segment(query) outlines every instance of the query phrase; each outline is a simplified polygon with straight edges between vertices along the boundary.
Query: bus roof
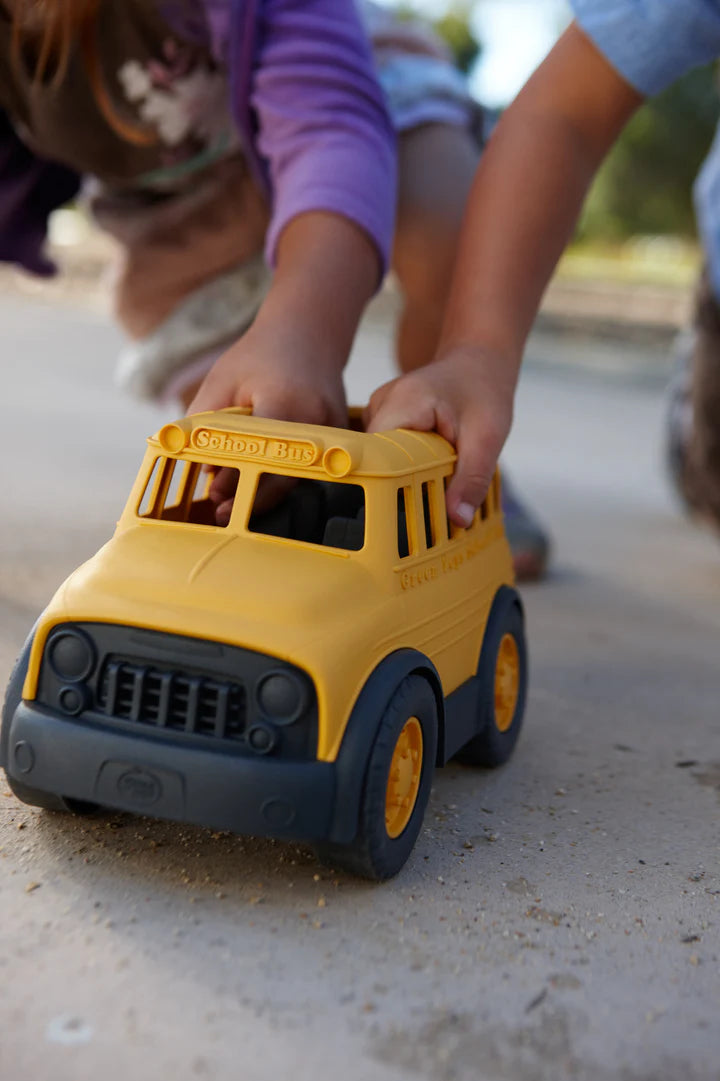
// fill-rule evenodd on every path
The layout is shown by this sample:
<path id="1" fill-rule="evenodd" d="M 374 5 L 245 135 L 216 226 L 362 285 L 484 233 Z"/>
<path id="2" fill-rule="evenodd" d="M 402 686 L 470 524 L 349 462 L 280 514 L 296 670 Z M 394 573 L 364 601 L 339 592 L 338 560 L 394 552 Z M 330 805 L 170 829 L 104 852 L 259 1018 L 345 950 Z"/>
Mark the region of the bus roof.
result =
<path id="1" fill-rule="evenodd" d="M 250 461 L 266 465 L 268 469 L 315 470 L 333 479 L 355 476 L 376 477 L 406 475 L 423 469 L 454 464 L 456 457 L 455 451 L 445 439 L 435 433 L 419 432 L 402 429 L 370 434 L 361 431 L 275 420 L 252 416 L 244 409 L 228 409 L 192 415 L 165 426 L 147 442 L 176 457 L 199 457 L 222 466 Z"/>

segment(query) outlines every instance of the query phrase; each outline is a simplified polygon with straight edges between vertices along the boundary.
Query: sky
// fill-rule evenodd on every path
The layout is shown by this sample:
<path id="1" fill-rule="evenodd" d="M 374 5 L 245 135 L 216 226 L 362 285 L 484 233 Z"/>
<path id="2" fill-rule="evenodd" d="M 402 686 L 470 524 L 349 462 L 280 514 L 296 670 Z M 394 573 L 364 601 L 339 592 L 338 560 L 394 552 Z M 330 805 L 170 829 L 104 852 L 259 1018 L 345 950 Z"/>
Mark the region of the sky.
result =
<path id="1" fill-rule="evenodd" d="M 475 26 L 484 46 L 484 54 L 472 78 L 472 88 L 475 95 L 486 104 L 493 106 L 505 104 L 512 98 L 547 52 L 570 17 L 566 0 L 477 0 L 473 5 Z M 431 15 L 440 13 L 452 5 L 446 0 L 413 0 L 414 7 Z M 392 6 L 394 0 L 378 0 L 386 6 Z"/>

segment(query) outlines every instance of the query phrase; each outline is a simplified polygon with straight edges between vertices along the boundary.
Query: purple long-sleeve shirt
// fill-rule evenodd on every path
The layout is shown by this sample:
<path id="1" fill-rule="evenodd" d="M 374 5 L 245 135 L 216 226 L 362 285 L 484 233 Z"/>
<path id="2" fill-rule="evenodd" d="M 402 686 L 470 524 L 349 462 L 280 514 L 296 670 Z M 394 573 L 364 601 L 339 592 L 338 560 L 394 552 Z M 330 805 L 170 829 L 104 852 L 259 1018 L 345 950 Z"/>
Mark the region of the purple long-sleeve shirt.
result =
<path id="1" fill-rule="evenodd" d="M 335 212 L 358 224 L 373 239 L 384 268 L 388 264 L 394 221 L 396 174 L 394 133 L 374 71 L 371 53 L 353 0 L 203 0 L 215 55 L 229 68 L 234 115 L 257 176 L 269 186 L 273 214 L 267 240 L 268 257 L 272 262 L 278 237 L 291 218 L 310 210 Z M 0 260 L 13 262 L 38 275 L 53 272 L 43 253 L 48 214 L 76 194 L 81 179 L 64 165 L 40 160 L 23 145 L 6 116 L 0 112 Z"/>

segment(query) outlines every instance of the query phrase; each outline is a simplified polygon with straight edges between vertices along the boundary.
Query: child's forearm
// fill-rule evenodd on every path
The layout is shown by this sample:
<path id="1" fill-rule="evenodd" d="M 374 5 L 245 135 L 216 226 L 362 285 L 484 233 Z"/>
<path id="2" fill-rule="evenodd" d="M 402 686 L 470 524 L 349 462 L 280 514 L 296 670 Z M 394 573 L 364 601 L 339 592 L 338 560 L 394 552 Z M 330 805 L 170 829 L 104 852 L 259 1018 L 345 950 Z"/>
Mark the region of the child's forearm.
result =
<path id="1" fill-rule="evenodd" d="M 256 320 L 255 329 L 259 332 L 269 332 L 277 342 L 284 341 L 289 360 L 300 351 L 320 365 L 330 365 L 341 371 L 347 360 L 362 312 L 377 287 L 381 269 L 378 252 L 370 238 L 354 223 L 338 215 L 319 211 L 301 214 L 290 222 L 280 237 L 277 254 L 277 268 L 270 291 Z"/>
<path id="2" fill-rule="evenodd" d="M 399 426 L 425 430 L 434 428 L 456 445 L 458 458 L 453 479 L 447 491 L 448 512 L 458 525 L 467 526 L 488 490 L 499 453 L 510 430 L 514 391 L 525 340 L 550 275 L 572 231 L 588 185 L 608 148 L 642 98 L 620 77 L 576 26 L 571 27 L 505 114 L 488 145 L 476 177 L 462 233 L 460 249 L 438 355 L 432 363 L 380 388 L 371 399 L 367 418 L 372 431 Z"/>
<path id="3" fill-rule="evenodd" d="M 473 186 L 441 347 L 442 355 L 457 347 L 479 346 L 507 359 L 507 363 L 516 367 L 541 297 L 557 261 L 571 235 L 588 186 L 609 147 L 642 98 L 623 81 L 576 26 L 570 28 L 503 117 L 489 143 Z"/>

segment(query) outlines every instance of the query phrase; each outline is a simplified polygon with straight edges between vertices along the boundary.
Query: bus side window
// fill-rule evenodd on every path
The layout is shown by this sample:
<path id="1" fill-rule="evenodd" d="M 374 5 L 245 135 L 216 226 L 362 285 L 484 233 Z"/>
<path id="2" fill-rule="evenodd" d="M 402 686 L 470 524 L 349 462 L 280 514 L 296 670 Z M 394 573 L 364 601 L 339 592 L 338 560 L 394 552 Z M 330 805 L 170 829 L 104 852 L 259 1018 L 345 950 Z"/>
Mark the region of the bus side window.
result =
<path id="1" fill-rule="evenodd" d="M 137 513 L 139 517 L 153 517 L 157 505 L 160 492 L 160 486 L 162 474 L 162 466 L 164 459 L 157 457 L 154 461 L 150 474 L 137 509 Z"/>
<path id="2" fill-rule="evenodd" d="M 429 480 L 422 482 L 421 488 L 426 547 L 429 550 L 435 546 L 439 537 L 439 531 L 437 527 L 437 516 L 435 504 L 435 481 Z"/>
<path id="3" fill-rule="evenodd" d="M 398 552 L 399 558 L 405 558 L 416 553 L 417 549 L 415 534 L 415 526 L 412 488 L 408 486 L 397 490 L 397 532 Z"/>
<path id="4" fill-rule="evenodd" d="M 490 484 L 487 494 L 480 507 L 480 516 L 482 521 L 486 521 L 500 510 L 500 475 L 498 470 L 496 469 Z"/>

